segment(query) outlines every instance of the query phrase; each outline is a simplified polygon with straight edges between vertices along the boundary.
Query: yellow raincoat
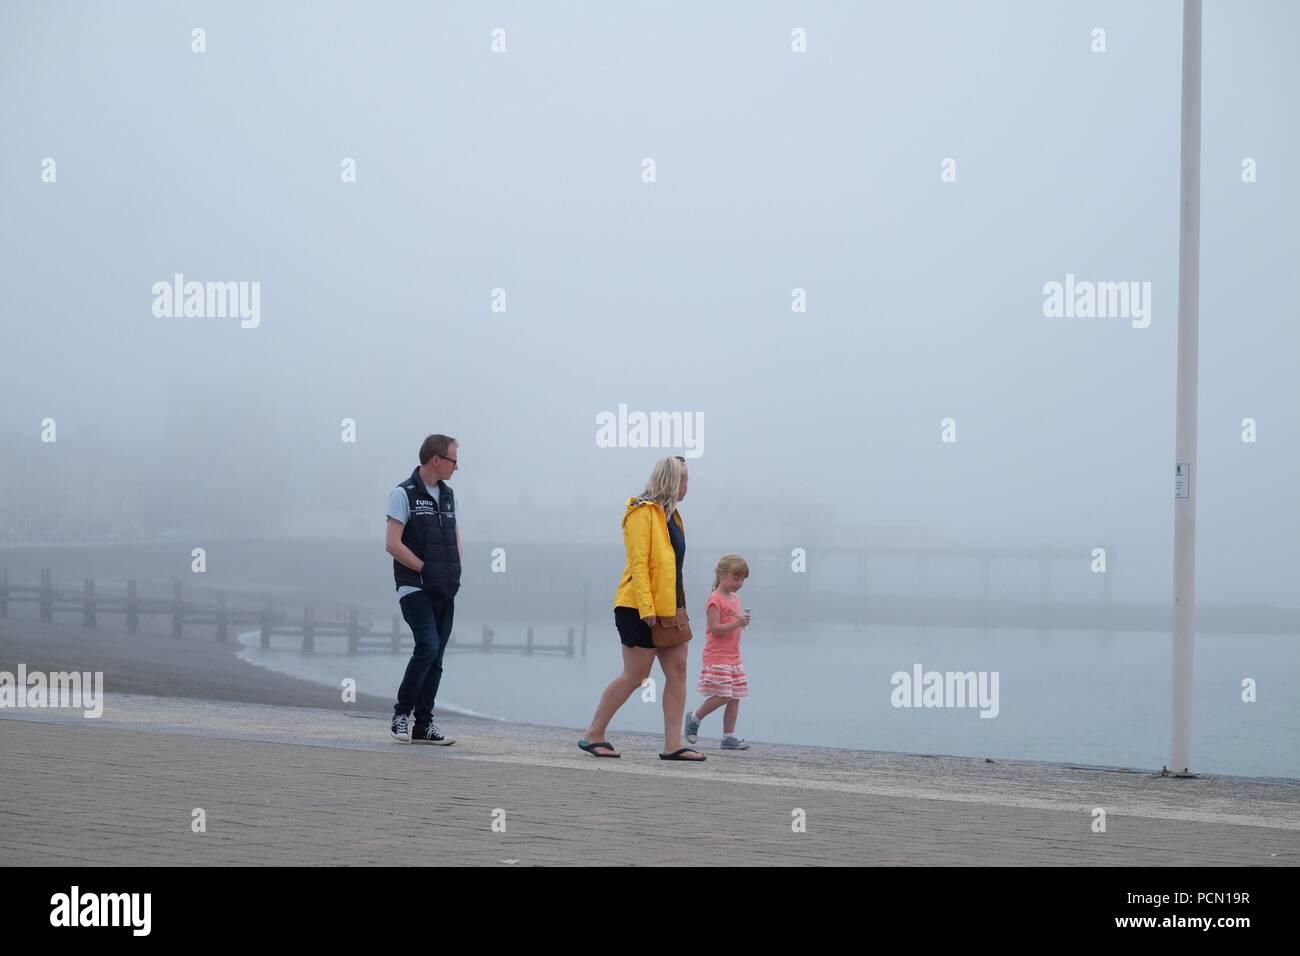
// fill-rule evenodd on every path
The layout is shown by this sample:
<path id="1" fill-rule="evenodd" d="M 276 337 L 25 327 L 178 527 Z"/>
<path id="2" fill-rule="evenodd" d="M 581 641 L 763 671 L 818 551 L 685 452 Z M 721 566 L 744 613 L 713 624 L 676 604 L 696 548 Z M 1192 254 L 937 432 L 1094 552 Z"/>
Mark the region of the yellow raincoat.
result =
<path id="1" fill-rule="evenodd" d="M 634 497 L 628 499 L 622 524 L 627 560 L 614 600 L 614 606 L 637 608 L 642 619 L 652 616 L 673 617 L 676 612 L 676 559 L 667 528 L 664 508 L 660 505 Z M 679 510 L 674 510 L 674 516 L 679 529 L 684 533 L 684 526 Z"/>

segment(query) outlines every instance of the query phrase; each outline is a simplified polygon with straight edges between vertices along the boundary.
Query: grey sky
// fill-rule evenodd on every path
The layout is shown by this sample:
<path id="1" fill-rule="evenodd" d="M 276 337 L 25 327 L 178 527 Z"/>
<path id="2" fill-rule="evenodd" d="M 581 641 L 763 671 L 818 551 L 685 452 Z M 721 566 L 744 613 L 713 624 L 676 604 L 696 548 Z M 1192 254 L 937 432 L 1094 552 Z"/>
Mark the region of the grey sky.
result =
<path id="1" fill-rule="evenodd" d="M 1119 593 L 1162 601 L 1170 590 L 1178 204 L 1180 3 L 625 4 L 4 4 L 0 11 L 1 432 L 7 476 L 52 460 L 81 473 L 92 434 L 97 469 L 200 494 L 213 510 L 288 533 L 319 519 L 341 534 L 367 531 L 430 430 L 462 439 L 458 495 L 495 536 L 518 531 L 523 489 L 573 510 L 586 534 L 616 536 L 621 497 L 637 491 L 659 451 L 595 447 L 595 415 L 619 407 L 703 414 L 706 429 L 685 512 L 699 536 L 741 550 L 760 506 L 781 500 L 781 540 L 794 547 L 827 526 L 850 539 L 901 526 L 938 540 L 1114 548 Z M 1205 12 L 1198 590 L 1203 599 L 1296 605 L 1298 511 L 1295 256 L 1298 62 L 1280 44 L 1300 31 L 1300 9 L 1291 3 L 1210 4 Z M 1086 280 L 1152 282 L 1152 325 L 1138 330 L 1125 319 L 1045 319 L 1042 286 L 1069 273 Z M 153 317 L 151 286 L 179 272 L 196 281 L 260 281 L 261 322 Z M 279 514 L 310 488 L 314 518 Z M 39 444 L 42 418 L 58 420 L 58 448 Z M 358 420 L 358 444 L 340 442 L 342 418 Z M 1240 421 L 1258 419 L 1259 442 L 1242 443 Z M 192 27 L 207 29 L 207 53 L 191 53 Z M 807 289 L 808 312 L 791 313 L 792 288 Z M 357 183 L 339 182 L 344 157 L 357 159 Z M 955 418 L 958 442 L 940 443 L 940 421 Z M 1242 158 L 1258 160 L 1258 182 L 1241 182 Z M 806 29 L 808 53 L 790 52 L 793 28 Z M 493 28 L 505 28 L 508 53 L 490 52 Z M 496 286 L 509 296 L 505 315 L 488 309 Z M 43 158 L 57 160 L 57 183 L 41 183 Z M 1106 53 L 1090 51 L 1092 28 L 1106 29 Z M 940 182 L 940 163 L 955 158 L 957 182 Z M 657 182 L 640 181 L 644 157 L 656 160 Z"/>

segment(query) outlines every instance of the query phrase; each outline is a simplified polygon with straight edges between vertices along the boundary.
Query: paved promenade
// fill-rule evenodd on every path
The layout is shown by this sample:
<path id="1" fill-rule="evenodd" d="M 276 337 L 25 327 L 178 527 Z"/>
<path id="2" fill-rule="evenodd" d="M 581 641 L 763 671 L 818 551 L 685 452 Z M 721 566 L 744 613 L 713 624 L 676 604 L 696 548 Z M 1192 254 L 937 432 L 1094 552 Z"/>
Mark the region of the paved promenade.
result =
<path id="1" fill-rule="evenodd" d="M 1300 865 L 1300 782 L 1228 778 L 1185 780 L 1060 765 L 846 751 L 761 744 L 742 754 L 707 748 L 708 762 L 689 766 L 659 761 L 657 738 L 613 733 L 624 757 L 595 760 L 576 749 L 577 731 L 450 717 L 439 720 L 456 747 L 403 746 L 387 741 L 385 718 L 375 713 L 110 694 L 102 718 L 89 720 L 69 711 L 0 709 L 0 833 L 0 864 L 464 864 L 469 865 L 794 864 Z M 205 810 L 206 833 L 191 832 L 193 809 Z M 1106 833 L 1092 832 L 1093 810 L 1105 809 Z M 806 815 L 806 832 L 792 831 L 796 809 Z"/>

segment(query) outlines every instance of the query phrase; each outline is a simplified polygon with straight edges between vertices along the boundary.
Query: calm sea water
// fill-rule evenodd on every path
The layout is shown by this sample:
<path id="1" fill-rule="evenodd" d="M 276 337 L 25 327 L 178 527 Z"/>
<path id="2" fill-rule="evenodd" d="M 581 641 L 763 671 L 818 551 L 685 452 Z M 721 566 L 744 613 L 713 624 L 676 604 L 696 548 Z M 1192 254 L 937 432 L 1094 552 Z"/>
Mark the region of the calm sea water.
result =
<path id="1" fill-rule="evenodd" d="M 876 750 L 1070 762 L 1157 770 L 1167 761 L 1170 733 L 1170 638 L 1166 635 L 1118 632 L 1111 636 L 1089 631 L 1006 632 L 929 628 L 822 626 L 797 638 L 765 632 L 757 621 L 743 638 L 742 651 L 752 693 L 741 705 L 738 733 L 752 740 Z M 1194 771 L 1212 773 L 1300 778 L 1300 640 L 1285 635 L 1197 635 L 1193 739 Z M 444 662 L 440 704 L 512 721 L 585 728 L 604 685 L 621 669 L 620 646 L 611 621 L 605 632 L 593 626 L 586 657 L 449 651 Z M 355 678 L 360 692 L 394 697 L 407 657 L 318 652 L 310 658 L 288 648 L 261 651 L 255 635 L 244 635 L 245 660 L 337 688 L 344 677 Z M 926 671 L 998 671 L 998 714 L 984 719 L 977 708 L 896 708 L 891 702 L 894 672 L 911 672 L 917 663 Z M 650 704 L 637 692 L 616 716 L 610 730 L 662 731 L 661 696 Z M 687 703 L 694 706 L 702 638 L 691 642 Z M 705 721 L 701 741 L 715 746 L 721 731 L 720 710 Z M 536 628 L 538 643 L 563 643 L 563 629 Z M 457 618 L 457 636 L 479 634 L 479 623 Z M 1242 681 L 1255 680 L 1257 701 L 1242 702 Z M 522 635 L 497 632 L 500 643 L 522 641 Z"/>

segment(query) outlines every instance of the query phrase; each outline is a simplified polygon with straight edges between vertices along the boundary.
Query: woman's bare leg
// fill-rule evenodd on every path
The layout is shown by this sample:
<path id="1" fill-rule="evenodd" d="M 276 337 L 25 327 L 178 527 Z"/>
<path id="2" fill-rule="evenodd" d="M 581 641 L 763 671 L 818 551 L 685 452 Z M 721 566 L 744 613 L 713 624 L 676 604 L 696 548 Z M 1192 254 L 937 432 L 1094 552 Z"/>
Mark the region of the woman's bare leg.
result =
<path id="1" fill-rule="evenodd" d="M 609 721 L 650 673 L 656 653 L 655 649 L 622 646 L 624 670 L 606 688 L 602 694 L 591 724 L 584 738 L 591 743 L 602 742 L 606 740 Z"/>
<path id="2" fill-rule="evenodd" d="M 657 654 L 665 679 L 663 706 L 665 726 L 665 745 L 663 753 L 672 753 L 682 748 L 681 733 L 685 706 L 688 645 L 683 643 L 675 646 L 657 648 Z"/>

